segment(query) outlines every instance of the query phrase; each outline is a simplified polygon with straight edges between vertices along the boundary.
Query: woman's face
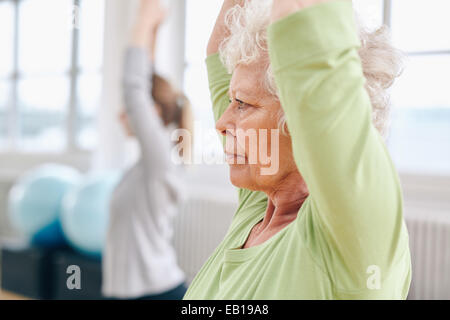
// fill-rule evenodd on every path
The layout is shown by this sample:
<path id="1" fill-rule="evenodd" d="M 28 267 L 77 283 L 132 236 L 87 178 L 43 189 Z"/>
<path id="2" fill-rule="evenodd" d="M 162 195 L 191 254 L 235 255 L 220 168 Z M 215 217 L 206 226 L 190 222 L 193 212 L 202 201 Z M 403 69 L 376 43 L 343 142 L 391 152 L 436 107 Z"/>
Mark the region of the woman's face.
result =
<path id="1" fill-rule="evenodd" d="M 234 70 L 230 84 L 230 104 L 216 124 L 216 128 L 226 139 L 225 153 L 230 167 L 230 175 L 231 181 L 235 186 L 252 190 L 265 191 L 272 191 L 288 175 L 297 170 L 293 157 L 290 137 L 282 134 L 278 124 L 281 106 L 278 100 L 263 88 L 261 79 L 265 77 L 265 70 L 261 65 L 253 64 L 251 65 L 240 65 Z"/>

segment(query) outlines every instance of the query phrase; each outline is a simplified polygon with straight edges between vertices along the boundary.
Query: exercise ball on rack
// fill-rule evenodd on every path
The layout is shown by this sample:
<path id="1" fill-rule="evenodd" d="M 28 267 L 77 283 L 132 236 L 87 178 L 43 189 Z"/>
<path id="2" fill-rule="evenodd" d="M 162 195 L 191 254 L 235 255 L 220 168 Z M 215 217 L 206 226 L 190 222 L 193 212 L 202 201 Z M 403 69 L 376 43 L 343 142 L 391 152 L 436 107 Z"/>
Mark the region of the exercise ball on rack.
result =
<path id="1" fill-rule="evenodd" d="M 99 257 L 101 256 L 105 241 L 109 217 L 109 204 L 112 193 L 120 178 L 120 172 L 113 172 L 109 173 L 99 174 L 89 176 L 78 186 L 67 193 L 63 201 L 63 209 L 61 219 L 63 231 L 70 245 L 76 250 L 87 255 Z"/>
<path id="2" fill-rule="evenodd" d="M 29 239 L 32 244 L 39 246 L 49 247 L 60 246 L 67 244 L 61 228 L 60 217 L 62 206 L 62 201 L 66 192 L 75 186 L 80 182 L 80 175 L 78 171 L 73 168 L 67 166 L 56 164 L 46 164 L 35 168 L 27 172 L 18 178 L 9 192 L 8 207 L 8 212 L 11 223 L 17 230 Z"/>

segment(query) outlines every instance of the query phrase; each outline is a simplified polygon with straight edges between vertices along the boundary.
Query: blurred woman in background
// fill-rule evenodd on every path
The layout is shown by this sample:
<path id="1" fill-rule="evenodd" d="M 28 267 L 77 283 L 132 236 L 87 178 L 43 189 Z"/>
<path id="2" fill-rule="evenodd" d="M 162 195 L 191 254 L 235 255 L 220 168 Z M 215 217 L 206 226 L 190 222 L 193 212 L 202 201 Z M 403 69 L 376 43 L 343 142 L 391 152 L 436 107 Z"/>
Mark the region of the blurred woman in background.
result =
<path id="1" fill-rule="evenodd" d="M 174 129 L 191 129 L 191 116 L 190 107 L 186 97 L 172 87 L 168 81 L 154 73 L 155 43 L 158 30 L 166 15 L 165 11 L 158 0 L 141 0 L 136 22 L 134 26 L 130 45 L 127 49 L 124 63 L 123 84 L 125 107 L 120 119 L 128 135 L 137 137 L 141 151 L 141 157 L 133 167 L 126 172 L 115 190 L 110 205 L 110 218 L 106 244 L 103 259 L 103 294 L 108 297 L 131 299 L 181 299 L 186 291 L 184 274 L 177 264 L 175 251 L 171 243 L 173 228 L 172 221 L 178 209 L 178 204 L 181 198 L 180 166 L 176 166 L 171 159 L 171 149 L 170 132 Z"/>

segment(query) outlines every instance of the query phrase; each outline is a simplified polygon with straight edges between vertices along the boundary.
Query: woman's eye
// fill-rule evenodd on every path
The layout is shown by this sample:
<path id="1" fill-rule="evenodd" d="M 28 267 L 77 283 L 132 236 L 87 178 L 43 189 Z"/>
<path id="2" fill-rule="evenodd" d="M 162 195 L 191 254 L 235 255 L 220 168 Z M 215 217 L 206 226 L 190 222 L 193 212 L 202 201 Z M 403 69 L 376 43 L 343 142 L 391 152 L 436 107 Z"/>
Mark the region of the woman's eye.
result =
<path id="1" fill-rule="evenodd" d="M 228 101 L 230 104 L 234 101 L 238 102 L 237 103 L 238 109 L 241 110 L 248 106 L 250 106 L 249 104 L 242 101 L 238 99 L 229 97 L 228 100 Z"/>
<path id="2" fill-rule="evenodd" d="M 248 104 L 240 100 L 237 100 L 236 98 L 236 100 L 238 104 L 238 109 L 242 109 L 248 106 Z"/>

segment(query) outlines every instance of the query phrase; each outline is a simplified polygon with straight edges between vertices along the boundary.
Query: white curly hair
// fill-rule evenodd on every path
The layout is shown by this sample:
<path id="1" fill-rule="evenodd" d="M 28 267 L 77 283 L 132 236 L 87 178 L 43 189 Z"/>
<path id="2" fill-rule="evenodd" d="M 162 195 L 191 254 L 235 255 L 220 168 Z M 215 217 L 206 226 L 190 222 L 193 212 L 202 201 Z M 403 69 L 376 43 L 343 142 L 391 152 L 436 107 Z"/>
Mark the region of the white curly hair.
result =
<path id="1" fill-rule="evenodd" d="M 219 48 L 220 57 L 230 75 L 239 64 L 247 65 L 257 61 L 266 61 L 266 71 L 263 84 L 268 92 L 278 99 L 278 94 L 268 56 L 267 41 L 267 28 L 270 23 L 270 16 L 272 4 L 272 0 L 259 0 L 257 1 L 246 1 L 244 6 L 236 5 L 227 12 L 225 19 L 226 27 L 230 30 L 230 35 L 224 39 Z M 400 74 L 402 70 L 402 53 L 391 45 L 388 28 L 383 26 L 373 32 L 366 29 L 355 15 L 357 23 L 361 45 L 359 51 L 363 72 L 366 79 L 365 87 L 371 100 L 372 106 L 372 116 L 373 124 L 386 140 L 390 123 L 390 105 L 388 89 Z M 282 108 L 279 115 L 279 126 L 284 134 L 286 134 L 286 121 Z"/>

